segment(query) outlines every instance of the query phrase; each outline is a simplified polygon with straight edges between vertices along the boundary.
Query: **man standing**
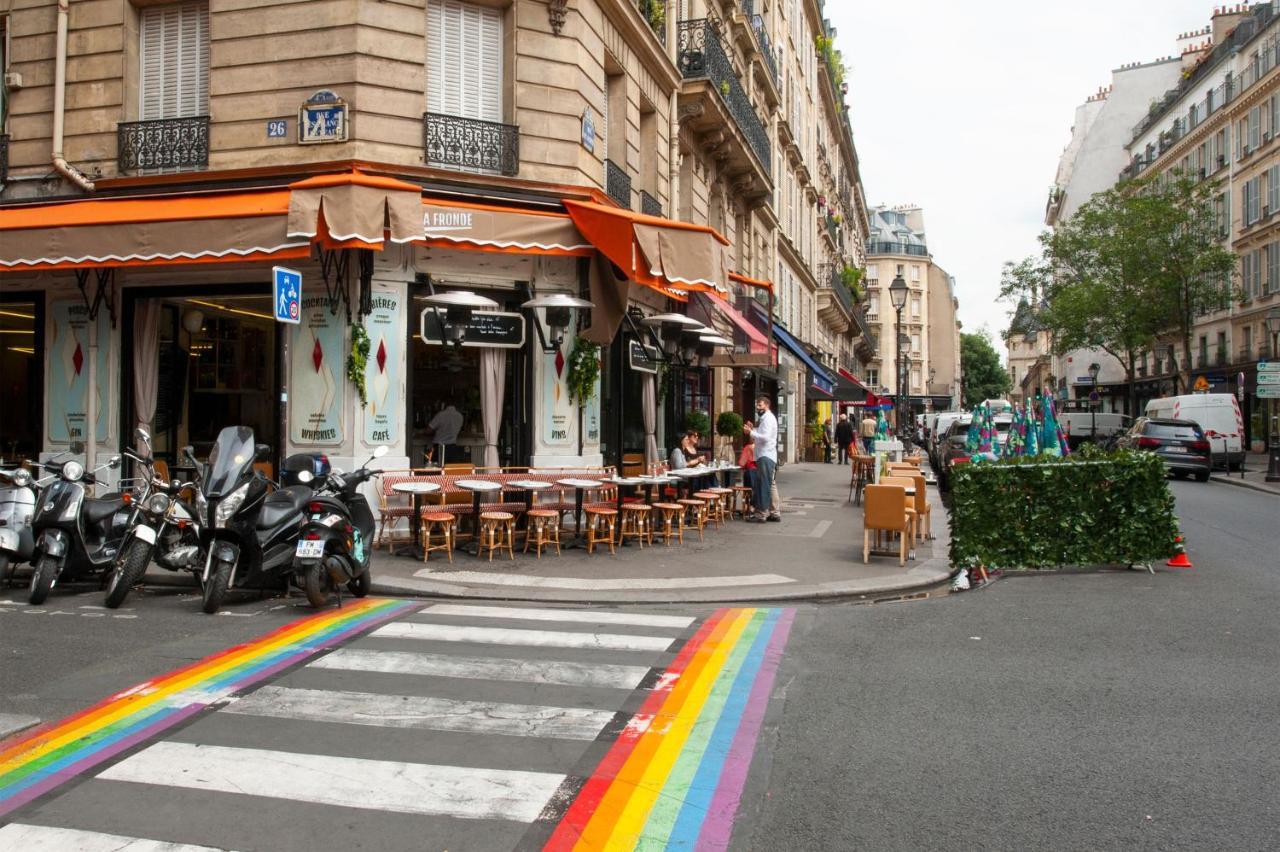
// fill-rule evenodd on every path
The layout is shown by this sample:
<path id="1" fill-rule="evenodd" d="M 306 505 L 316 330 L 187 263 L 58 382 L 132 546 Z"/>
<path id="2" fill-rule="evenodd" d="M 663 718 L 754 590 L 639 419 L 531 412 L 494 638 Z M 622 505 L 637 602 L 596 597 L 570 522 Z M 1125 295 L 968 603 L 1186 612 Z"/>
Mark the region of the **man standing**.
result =
<path id="1" fill-rule="evenodd" d="M 833 433 L 831 419 L 827 418 L 824 422 L 822 428 L 822 440 L 824 455 L 824 463 L 830 464 L 832 460 L 832 451 Z"/>
<path id="2" fill-rule="evenodd" d="M 753 479 L 753 501 L 755 513 L 747 519 L 758 523 L 763 521 L 778 522 L 782 519 L 776 512 L 769 512 L 770 507 L 777 461 L 777 421 L 770 409 L 770 399 L 761 395 L 756 402 L 757 419 L 755 427 L 744 426 L 744 432 L 753 439 L 755 459 L 757 467 Z"/>
<path id="3" fill-rule="evenodd" d="M 436 414 L 428 424 L 428 428 L 432 433 L 432 442 L 438 447 L 440 464 L 458 460 L 452 457 L 451 448 L 455 445 L 464 422 L 463 416 L 456 408 L 451 401 L 447 406 Z"/>
<path id="4" fill-rule="evenodd" d="M 835 436 L 839 454 L 838 458 L 840 464 L 849 464 L 850 447 L 854 440 L 854 432 L 852 423 L 850 423 L 846 414 L 840 414 Z"/>
<path id="5" fill-rule="evenodd" d="M 877 426 L 877 421 L 871 414 L 869 410 L 867 410 L 861 423 L 861 435 L 866 453 L 870 454 L 872 452 Z"/>

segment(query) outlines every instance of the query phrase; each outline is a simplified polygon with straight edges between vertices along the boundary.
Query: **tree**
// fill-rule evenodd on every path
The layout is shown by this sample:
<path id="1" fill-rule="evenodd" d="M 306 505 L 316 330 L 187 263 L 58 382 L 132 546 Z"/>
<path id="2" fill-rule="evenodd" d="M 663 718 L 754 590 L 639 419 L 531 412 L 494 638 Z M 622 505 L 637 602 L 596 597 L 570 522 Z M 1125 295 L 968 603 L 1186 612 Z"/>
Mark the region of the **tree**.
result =
<path id="1" fill-rule="evenodd" d="M 1001 398 L 1011 390 L 1012 384 L 1009 374 L 1001 364 L 999 356 L 992 343 L 990 334 L 985 329 L 978 333 L 961 333 L 961 363 L 963 379 L 962 406 L 970 408 L 989 398 Z"/>

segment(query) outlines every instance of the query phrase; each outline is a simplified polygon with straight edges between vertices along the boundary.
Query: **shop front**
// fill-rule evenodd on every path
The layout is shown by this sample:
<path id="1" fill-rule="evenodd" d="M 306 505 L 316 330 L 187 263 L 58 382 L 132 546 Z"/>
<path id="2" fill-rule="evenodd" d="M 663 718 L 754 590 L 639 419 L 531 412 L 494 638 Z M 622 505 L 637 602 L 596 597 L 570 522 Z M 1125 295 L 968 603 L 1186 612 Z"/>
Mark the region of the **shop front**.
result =
<path id="1" fill-rule="evenodd" d="M 0 293 L 0 387 L 6 400 L 5 415 L 0 421 L 0 466 L 6 467 L 24 459 L 35 457 L 43 447 L 45 383 L 45 347 L 44 294 L 40 290 L 23 293 Z"/>

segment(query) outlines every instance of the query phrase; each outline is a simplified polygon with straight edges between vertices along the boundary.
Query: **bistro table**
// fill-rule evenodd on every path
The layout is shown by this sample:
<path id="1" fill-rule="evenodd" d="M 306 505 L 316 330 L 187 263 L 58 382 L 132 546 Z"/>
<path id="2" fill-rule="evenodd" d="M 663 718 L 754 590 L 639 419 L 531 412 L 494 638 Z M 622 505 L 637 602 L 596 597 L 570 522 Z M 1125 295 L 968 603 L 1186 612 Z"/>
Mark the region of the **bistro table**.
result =
<path id="1" fill-rule="evenodd" d="M 583 500 L 585 491 L 603 487 L 604 483 L 598 480 L 577 478 L 566 478 L 557 480 L 557 484 L 575 489 L 575 534 L 574 541 L 566 547 L 581 546 L 581 524 Z"/>
<path id="2" fill-rule="evenodd" d="M 474 546 L 473 555 L 479 555 L 480 543 L 479 531 L 481 498 L 482 494 L 501 490 L 502 485 L 493 481 L 464 479 L 455 481 L 456 486 L 473 493 L 473 532 Z"/>
<path id="3" fill-rule="evenodd" d="M 421 525 L 421 498 L 425 495 L 440 491 L 441 487 L 438 483 L 412 480 L 393 484 L 392 491 L 411 495 L 412 501 L 412 507 L 411 527 L 414 545 L 419 547 L 421 543 L 420 529 Z"/>
<path id="4" fill-rule="evenodd" d="M 532 510 L 535 492 L 552 487 L 551 483 L 546 481 L 528 479 L 530 480 L 513 480 L 508 483 L 514 488 L 526 490 L 526 517 L 525 526 L 527 531 L 528 523 L 528 512 Z"/>
<path id="5" fill-rule="evenodd" d="M 677 478 L 667 475 L 655 475 L 651 476 L 643 476 L 637 478 L 646 486 L 648 502 L 653 503 L 657 497 L 662 495 L 660 491 L 655 494 L 654 488 L 678 482 Z"/>

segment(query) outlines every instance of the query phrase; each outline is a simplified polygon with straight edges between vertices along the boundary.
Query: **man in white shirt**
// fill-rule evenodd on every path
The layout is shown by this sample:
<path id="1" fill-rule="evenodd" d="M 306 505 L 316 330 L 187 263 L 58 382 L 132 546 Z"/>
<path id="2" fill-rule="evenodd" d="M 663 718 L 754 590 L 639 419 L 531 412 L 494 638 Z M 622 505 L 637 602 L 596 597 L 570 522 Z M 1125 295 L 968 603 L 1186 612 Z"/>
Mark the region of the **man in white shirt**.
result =
<path id="1" fill-rule="evenodd" d="M 781 520 L 777 512 L 769 512 L 777 461 L 777 419 L 770 409 L 771 405 L 768 396 L 759 396 L 756 402 L 757 417 L 755 427 L 744 427 L 747 435 L 752 438 L 757 468 L 753 481 L 753 500 L 755 513 L 747 519 L 756 522 L 768 521 L 777 523 Z"/>
<path id="2" fill-rule="evenodd" d="M 439 453 L 438 463 L 443 464 L 451 460 L 448 456 L 449 448 L 456 444 L 457 439 L 464 422 L 463 416 L 451 402 L 433 417 L 428 426 L 432 433 L 432 441 L 438 447 Z"/>

